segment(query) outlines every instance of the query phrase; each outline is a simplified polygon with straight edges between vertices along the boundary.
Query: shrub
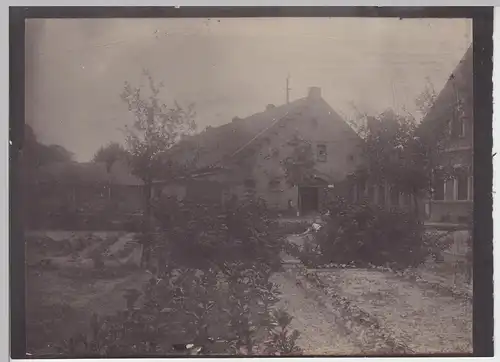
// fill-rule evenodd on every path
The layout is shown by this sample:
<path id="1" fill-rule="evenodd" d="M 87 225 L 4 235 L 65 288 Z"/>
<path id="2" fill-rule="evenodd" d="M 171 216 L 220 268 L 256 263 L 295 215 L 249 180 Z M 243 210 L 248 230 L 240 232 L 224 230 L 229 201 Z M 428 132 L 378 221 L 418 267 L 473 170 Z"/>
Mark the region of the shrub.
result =
<path id="1" fill-rule="evenodd" d="M 225 207 L 219 204 L 201 204 L 192 202 L 172 203 L 168 204 L 168 213 L 163 212 L 159 220 L 163 230 L 162 234 L 163 239 L 154 243 L 163 248 L 163 252 L 169 254 L 168 259 L 177 261 L 179 265 L 194 268 L 205 269 L 214 267 L 221 268 L 224 263 L 242 262 L 249 263 L 260 262 L 271 266 L 274 270 L 280 267 L 281 261 L 279 256 L 282 245 L 281 238 L 275 222 L 264 203 L 260 201 L 247 200 L 238 204 Z M 163 247 L 168 243 L 168 248 Z"/>
<path id="2" fill-rule="evenodd" d="M 298 355 L 302 353 L 302 350 L 297 346 L 296 342 L 300 334 L 297 330 L 290 331 L 290 324 L 293 318 L 283 309 L 279 309 L 272 312 L 272 327 L 269 332 L 269 338 L 266 342 L 267 352 L 276 355 Z"/>
<path id="3" fill-rule="evenodd" d="M 258 348 L 263 345 L 273 320 L 271 313 L 279 294 L 277 286 L 270 281 L 271 274 L 281 265 L 280 255 L 281 243 L 276 231 L 273 218 L 268 215 L 266 205 L 257 201 L 248 200 L 225 209 L 220 205 L 205 205 L 190 203 L 172 205 L 167 216 L 157 218 L 164 221 L 163 230 L 157 234 L 143 235 L 150 238 L 152 256 L 159 260 L 159 267 L 138 297 L 136 292 L 130 291 L 126 294 L 127 310 L 95 322 L 87 336 L 86 349 L 79 355 L 98 356 L 170 355 L 177 354 L 171 347 L 175 345 L 192 344 L 203 346 L 201 354 L 208 354 L 215 343 L 226 350 L 217 353 L 251 355 L 265 352 Z M 288 332 L 285 344 L 298 333 Z M 69 353 L 67 349 L 63 353 Z"/>
<path id="4" fill-rule="evenodd" d="M 400 210 L 385 210 L 373 205 L 365 204 L 358 204 L 350 205 L 341 200 L 337 200 L 330 206 L 330 215 L 327 219 L 326 225 L 317 233 L 317 238 L 325 263 L 352 264 L 363 267 L 370 264 L 378 266 L 389 266 L 396 269 L 414 267 L 425 261 L 431 252 L 433 245 L 434 239 L 426 235 L 423 225 L 410 213 Z"/>

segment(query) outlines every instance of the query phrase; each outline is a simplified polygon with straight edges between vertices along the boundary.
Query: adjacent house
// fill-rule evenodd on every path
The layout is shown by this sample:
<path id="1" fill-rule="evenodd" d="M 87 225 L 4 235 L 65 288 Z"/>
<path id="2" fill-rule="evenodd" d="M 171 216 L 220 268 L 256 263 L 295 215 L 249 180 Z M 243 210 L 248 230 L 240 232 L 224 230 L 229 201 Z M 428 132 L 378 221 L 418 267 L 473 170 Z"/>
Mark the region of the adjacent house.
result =
<path id="1" fill-rule="evenodd" d="M 471 45 L 443 88 L 432 107 L 422 122 L 421 127 L 430 134 L 437 134 L 441 136 L 436 142 L 439 152 L 433 161 L 434 165 L 434 170 L 432 186 L 433 191 L 426 203 L 426 216 L 430 222 L 461 223 L 467 222 L 471 216 L 473 205 L 473 127 L 474 120 L 473 105 L 473 51 Z M 445 132 L 438 132 L 438 127 L 444 127 Z"/>
<path id="2" fill-rule="evenodd" d="M 204 131 L 181 142 L 172 152 L 177 161 L 194 165 L 199 172 L 174 186 L 166 187 L 164 192 L 179 198 L 203 198 L 217 202 L 236 197 L 240 198 L 248 196 L 263 198 L 271 208 L 301 215 L 320 211 L 328 193 L 343 192 L 337 187 L 347 175 L 356 169 L 359 161 L 361 139 L 354 131 L 330 106 L 321 96 L 321 88 L 311 87 L 306 97 L 294 101 L 280 106 L 269 105 L 261 112 L 243 119 L 235 117 L 232 122 L 218 127 L 209 127 Z M 299 181 L 290 179 L 290 174 L 286 166 L 290 160 L 300 164 L 302 156 L 310 165 L 311 171 Z M 298 150 L 304 150 L 304 154 L 298 154 Z"/>
<path id="3" fill-rule="evenodd" d="M 98 163 L 58 162 L 45 165 L 37 169 L 36 177 L 26 182 L 24 189 L 25 207 L 27 214 L 32 213 L 31 220 L 27 220 L 28 224 L 38 224 L 32 227 L 44 227 L 43 222 L 44 218 L 50 215 L 56 216 L 73 214 L 86 215 L 105 215 L 109 218 L 119 214 L 125 215 L 140 212 L 143 207 L 143 182 L 132 174 L 127 164 L 121 161 L 117 161 L 109 169 L 105 163 Z"/>

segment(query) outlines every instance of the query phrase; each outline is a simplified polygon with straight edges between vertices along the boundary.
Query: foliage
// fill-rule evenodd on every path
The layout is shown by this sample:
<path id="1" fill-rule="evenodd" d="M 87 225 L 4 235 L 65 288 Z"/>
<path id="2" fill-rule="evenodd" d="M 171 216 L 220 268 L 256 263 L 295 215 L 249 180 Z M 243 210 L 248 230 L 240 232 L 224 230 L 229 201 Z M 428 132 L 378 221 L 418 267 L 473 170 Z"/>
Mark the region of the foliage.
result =
<path id="1" fill-rule="evenodd" d="M 123 160 L 128 161 L 129 155 L 126 149 L 120 144 L 115 142 L 112 142 L 104 146 L 101 146 L 94 155 L 92 161 L 95 162 L 102 162 L 106 163 L 107 168 L 108 172 L 109 172 L 115 162 L 119 160 Z"/>
<path id="2" fill-rule="evenodd" d="M 451 164 L 451 160 L 446 160 L 440 155 L 449 142 L 451 131 L 457 130 L 456 124 L 466 118 L 466 108 L 464 94 L 455 93 L 454 98 L 449 106 L 450 114 L 445 117 L 441 114 L 440 118 L 451 118 L 446 120 L 438 119 L 428 119 L 433 111 L 437 97 L 437 93 L 428 79 L 425 87 L 415 101 L 418 110 L 424 119 L 419 124 L 413 115 L 405 111 L 398 114 L 390 109 L 374 116 L 359 112 L 353 126 L 364 140 L 362 154 L 365 161 L 357 173 L 357 177 L 374 184 L 381 184 L 388 182 L 391 187 L 395 187 L 400 192 L 413 197 L 416 216 L 420 213 L 417 200 L 422 196 L 432 194 L 434 190 L 432 184 L 433 175 L 437 169 L 445 180 L 452 177 L 455 171 Z"/>
<path id="3" fill-rule="evenodd" d="M 134 114 L 134 121 L 131 127 L 125 127 L 126 147 L 130 155 L 130 162 L 136 175 L 146 182 L 151 182 L 154 178 L 159 176 L 162 167 L 168 166 L 165 160 L 167 151 L 185 135 L 195 130 L 195 126 L 193 105 L 189 105 L 186 109 L 175 102 L 173 108 L 160 101 L 160 93 L 163 83 L 156 84 L 149 72 L 143 71 L 148 81 L 150 96 L 145 96 L 140 88 L 134 87 L 127 81 L 120 98 L 128 105 L 128 110 Z"/>
<path id="4" fill-rule="evenodd" d="M 175 102 L 173 107 L 168 106 L 160 100 L 160 92 L 163 84 L 156 84 L 149 72 L 143 71 L 148 81 L 150 96 L 145 96 L 140 88 L 134 87 L 126 81 L 121 97 L 134 117 L 134 122 L 124 130 L 126 139 L 126 149 L 129 155 L 128 160 L 134 174 L 144 182 L 144 223 L 145 231 L 150 232 L 150 217 L 152 184 L 154 180 L 166 176 L 171 177 L 180 170 L 168 157 L 168 152 L 183 136 L 192 132 L 195 128 L 194 113 L 192 104 L 185 109 Z M 150 247 L 145 244 L 145 249 Z"/>
<path id="5" fill-rule="evenodd" d="M 79 355 L 112 356 L 150 355 L 159 356 L 180 354 L 171 347 L 177 344 L 192 344 L 202 346 L 201 354 L 237 354 L 252 355 L 268 353 L 262 349 L 268 334 L 274 331 L 272 310 L 279 298 L 278 286 L 271 281 L 272 274 L 280 265 L 280 241 L 277 237 L 273 220 L 268 217 L 266 205 L 251 199 L 224 208 L 213 205 L 201 205 L 187 202 L 180 204 L 173 202 L 169 204 L 170 218 L 164 222 L 165 228 L 155 236 L 153 253 L 158 260 L 158 268 L 151 268 L 153 276 L 140 292 L 129 291 L 126 295 L 127 310 L 110 317 L 100 318 L 98 325 L 87 337 L 87 347 Z M 279 339 L 278 353 L 288 353 L 297 334 L 287 330 L 285 339 Z M 65 354 L 69 353 L 66 347 Z"/>
<path id="6" fill-rule="evenodd" d="M 134 87 L 126 81 L 121 97 L 134 117 L 133 125 L 125 127 L 126 147 L 129 156 L 128 160 L 134 174 L 144 182 L 144 219 L 143 226 L 145 234 L 144 241 L 148 241 L 152 227 L 151 222 L 151 201 L 153 180 L 165 177 L 173 177 L 182 169 L 168 157 L 168 153 L 175 144 L 184 136 L 194 131 L 195 125 L 193 106 L 189 106 L 185 109 L 175 102 L 173 107 L 168 106 L 160 100 L 160 92 L 163 84 L 156 84 L 148 72 L 144 70 L 144 74 L 148 80 L 150 95 L 145 97 L 140 88 Z M 144 243 L 143 262 L 147 262 L 147 258 L 151 253 L 150 244 Z"/>
<path id="7" fill-rule="evenodd" d="M 24 140 L 22 150 L 22 165 L 32 171 L 38 167 L 55 162 L 71 162 L 73 159 L 73 154 L 62 146 L 58 145 L 46 145 L 39 142 L 31 126 L 26 124 L 24 128 Z"/>
<path id="8" fill-rule="evenodd" d="M 414 200 L 429 188 L 431 171 L 429 160 L 430 156 L 415 133 L 417 128 L 415 121 L 412 117 L 398 115 L 389 109 L 376 117 L 367 117 L 367 124 L 365 132 L 365 140 L 362 151 L 364 162 L 357 174 L 359 178 L 364 178 L 371 184 L 383 184 L 387 182 L 398 189 L 402 193 L 413 196 Z M 415 208 L 419 204 L 415 202 Z"/>
<path id="9" fill-rule="evenodd" d="M 302 350 L 297 346 L 296 342 L 300 335 L 300 333 L 296 330 L 290 331 L 290 324 L 293 318 L 283 309 L 273 310 L 272 317 L 272 326 L 275 327 L 271 329 L 269 339 L 266 341 L 267 351 L 274 355 L 296 355 L 301 354 Z"/>
<path id="10" fill-rule="evenodd" d="M 434 105 L 438 95 L 434 87 L 429 78 L 426 78 L 426 83 L 424 89 L 420 93 L 415 100 L 415 104 L 419 112 L 423 117 L 427 116 L 427 115 Z"/>
<path id="11" fill-rule="evenodd" d="M 348 204 L 339 198 L 330 207 L 330 215 L 326 220 L 326 225 L 317 232 L 316 238 L 321 249 L 322 263 L 351 264 L 362 267 L 370 265 L 381 266 L 387 266 L 397 269 L 417 266 L 425 261 L 435 246 L 436 240 L 426 234 L 423 226 L 410 213 L 399 210 L 387 210 L 368 204 Z"/>
<path id="12" fill-rule="evenodd" d="M 277 233 L 276 222 L 270 217 L 268 208 L 262 200 L 247 199 L 232 205 L 204 204 L 187 201 L 159 201 L 158 205 L 154 207 L 155 213 L 169 241 L 168 259 L 178 260 L 183 265 L 202 269 L 215 266 L 224 269 L 224 264 L 228 264 L 240 262 L 255 264 L 262 263 L 276 268 L 280 265 L 279 252 L 281 248 L 281 236 Z M 159 241 L 157 245 L 163 242 Z"/>
<path id="13" fill-rule="evenodd" d="M 297 134 L 286 144 L 292 148 L 291 156 L 287 158 L 283 161 L 283 169 L 284 167 L 286 181 L 292 186 L 305 183 L 309 181 L 314 177 L 315 169 L 315 159 L 311 143 L 303 139 Z"/>

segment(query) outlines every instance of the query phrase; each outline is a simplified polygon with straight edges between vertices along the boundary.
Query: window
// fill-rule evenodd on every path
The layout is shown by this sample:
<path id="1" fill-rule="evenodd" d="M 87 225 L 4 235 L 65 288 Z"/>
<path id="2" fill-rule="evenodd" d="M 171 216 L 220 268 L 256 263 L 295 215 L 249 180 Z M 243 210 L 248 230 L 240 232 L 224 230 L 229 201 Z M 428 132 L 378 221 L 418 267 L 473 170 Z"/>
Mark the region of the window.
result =
<path id="1" fill-rule="evenodd" d="M 375 187 L 372 185 L 368 185 L 368 192 L 367 196 L 371 203 L 373 201 L 374 203 L 375 195 Z"/>
<path id="2" fill-rule="evenodd" d="M 385 205 L 386 193 L 385 185 L 379 185 L 378 188 L 378 198 L 377 196 L 378 204 L 382 206 L 384 206 Z"/>
<path id="3" fill-rule="evenodd" d="M 460 138 L 464 138 L 466 133 L 466 123 L 464 119 L 461 119 L 459 122 L 459 136 Z"/>
<path id="4" fill-rule="evenodd" d="M 465 172 L 460 172 L 456 174 L 455 182 L 458 184 L 456 185 L 457 191 L 457 195 L 456 199 L 462 201 L 467 200 L 468 198 L 469 187 L 468 186 L 468 177 Z"/>
<path id="5" fill-rule="evenodd" d="M 357 185 L 358 184 L 354 183 L 349 187 L 350 198 L 354 203 L 357 202 Z"/>
<path id="6" fill-rule="evenodd" d="M 452 132 L 453 128 L 452 120 L 447 120 L 446 123 L 446 125 L 449 136 L 452 136 Z"/>
<path id="7" fill-rule="evenodd" d="M 360 179 L 357 184 L 358 195 L 358 199 L 360 199 L 366 197 L 367 193 L 367 184 L 366 180 Z"/>
<path id="8" fill-rule="evenodd" d="M 445 196 L 445 200 L 447 201 L 451 201 L 455 199 L 454 190 L 454 180 L 452 179 L 447 179 L 445 182 L 445 191 L 444 189 Z"/>
<path id="9" fill-rule="evenodd" d="M 325 144 L 318 144 L 317 147 L 317 160 L 321 162 L 326 162 L 327 158 L 327 148 Z"/>
<path id="10" fill-rule="evenodd" d="M 245 189 L 246 188 L 255 188 L 256 184 L 255 180 L 251 179 L 246 179 L 244 182 Z"/>
<path id="11" fill-rule="evenodd" d="M 433 200 L 444 200 L 445 182 L 444 178 L 441 174 L 437 173 L 434 174 L 433 185 Z"/>
<path id="12" fill-rule="evenodd" d="M 281 184 L 280 180 L 276 179 L 269 181 L 269 187 L 272 191 L 276 191 L 280 189 Z"/>
<path id="13" fill-rule="evenodd" d="M 348 158 L 349 163 L 350 162 L 354 162 L 354 155 L 349 155 Z"/>
<path id="14" fill-rule="evenodd" d="M 401 199 L 401 204 L 404 208 L 405 207 L 410 205 L 410 198 L 409 194 L 403 193 L 402 192 L 400 197 Z"/>
<path id="15" fill-rule="evenodd" d="M 471 200 L 473 200 L 473 176 L 469 176 L 469 185 L 468 183 L 469 189 L 469 195 L 468 199 Z"/>
<path id="16" fill-rule="evenodd" d="M 390 193 L 390 199 L 391 205 L 396 206 L 400 205 L 399 204 L 399 191 L 396 186 L 391 186 Z"/>
<path id="17" fill-rule="evenodd" d="M 450 138 L 452 139 L 456 139 L 463 136 L 462 134 L 464 133 L 465 129 L 465 123 L 463 119 L 455 119 L 449 122 L 450 128 Z"/>

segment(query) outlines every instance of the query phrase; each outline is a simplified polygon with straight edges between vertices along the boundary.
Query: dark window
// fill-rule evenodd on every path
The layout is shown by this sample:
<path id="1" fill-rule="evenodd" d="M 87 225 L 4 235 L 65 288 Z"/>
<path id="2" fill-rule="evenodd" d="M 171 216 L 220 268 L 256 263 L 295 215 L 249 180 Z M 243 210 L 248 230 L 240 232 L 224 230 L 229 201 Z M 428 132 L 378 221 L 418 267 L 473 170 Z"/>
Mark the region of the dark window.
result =
<path id="1" fill-rule="evenodd" d="M 473 200 L 473 176 L 469 176 L 469 199 L 472 200 Z"/>
<path id="2" fill-rule="evenodd" d="M 386 194 L 385 189 L 385 185 L 379 185 L 378 188 L 378 196 L 377 201 L 378 199 L 378 204 L 382 206 L 385 205 Z"/>
<path id="3" fill-rule="evenodd" d="M 461 119 L 459 122 L 459 136 L 460 138 L 464 138 L 466 133 L 466 123 L 464 119 Z"/>
<path id="4" fill-rule="evenodd" d="M 269 183 L 269 188 L 272 190 L 277 190 L 279 189 L 281 184 L 280 180 L 271 180 Z"/>
<path id="5" fill-rule="evenodd" d="M 456 139 L 463 136 L 461 136 L 463 130 L 464 124 L 463 120 L 459 119 L 454 119 L 449 123 L 450 125 L 450 135 L 451 139 Z"/>
<path id="6" fill-rule="evenodd" d="M 373 185 L 369 185 L 368 188 L 368 196 L 367 194 L 369 201 L 370 199 L 370 202 L 374 201 L 374 199 L 375 189 Z"/>
<path id="7" fill-rule="evenodd" d="M 441 174 L 437 173 L 434 175 L 433 186 L 433 200 L 444 200 L 444 188 L 445 182 L 444 178 Z"/>
<path id="8" fill-rule="evenodd" d="M 399 191 L 397 188 L 397 187 L 392 186 L 390 190 L 390 197 L 391 205 L 396 206 L 400 205 L 399 204 Z"/>
<path id="9" fill-rule="evenodd" d="M 244 186 L 247 188 L 255 188 L 256 184 L 255 180 L 251 179 L 248 179 L 244 181 Z"/>
<path id="10" fill-rule="evenodd" d="M 407 206 L 409 203 L 408 195 L 404 193 L 401 193 L 400 196 L 401 205 L 403 206 Z"/>
<path id="11" fill-rule="evenodd" d="M 358 183 L 358 187 L 357 185 L 358 191 L 358 198 L 362 198 L 366 196 L 367 188 L 367 184 L 366 180 L 359 180 Z"/>
<path id="12" fill-rule="evenodd" d="M 352 183 L 354 184 L 351 184 L 350 189 L 349 187 L 350 198 L 353 202 L 357 202 L 357 192 L 358 192 L 357 188 L 357 184 L 356 183 Z"/>
<path id="13" fill-rule="evenodd" d="M 348 161 L 351 162 L 355 161 L 354 160 L 354 155 L 349 155 L 348 157 Z"/>
<path id="14" fill-rule="evenodd" d="M 452 131 L 453 127 L 452 120 L 447 120 L 446 123 L 446 129 L 449 136 L 453 135 L 452 134 Z"/>
<path id="15" fill-rule="evenodd" d="M 467 200 L 468 198 L 468 177 L 465 172 L 460 172 L 456 175 L 457 189 L 457 200 Z"/>
<path id="16" fill-rule="evenodd" d="M 322 144 L 318 144 L 320 145 L 317 145 L 317 160 L 321 162 L 325 162 L 327 159 L 327 149 L 326 145 Z"/>

